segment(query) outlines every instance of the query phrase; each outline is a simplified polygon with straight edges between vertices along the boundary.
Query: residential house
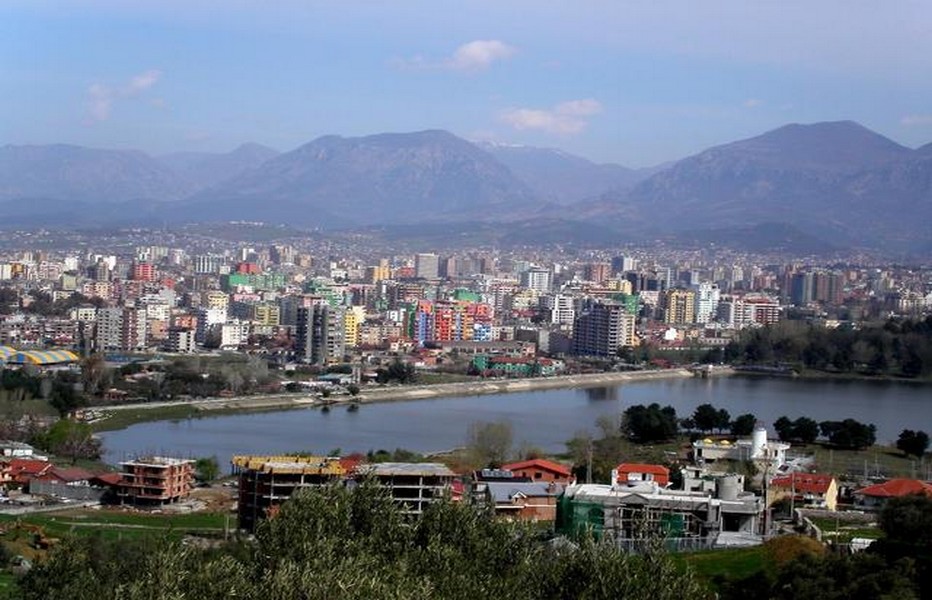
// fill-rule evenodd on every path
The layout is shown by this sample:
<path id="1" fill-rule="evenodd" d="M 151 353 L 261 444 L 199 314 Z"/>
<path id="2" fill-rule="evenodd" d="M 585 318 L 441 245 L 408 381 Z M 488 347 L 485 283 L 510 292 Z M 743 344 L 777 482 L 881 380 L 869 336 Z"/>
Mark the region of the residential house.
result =
<path id="1" fill-rule="evenodd" d="M 668 487 L 670 480 L 670 473 L 668 468 L 661 465 L 634 463 L 620 463 L 614 471 L 613 483 L 620 485 L 638 483 L 648 481 L 654 482 L 661 487 Z"/>
<path id="2" fill-rule="evenodd" d="M 897 478 L 856 490 L 853 494 L 857 502 L 865 508 L 881 508 L 888 498 L 900 497 L 913 494 L 921 494 L 932 498 L 932 484 L 915 479 Z"/>
<path id="3" fill-rule="evenodd" d="M 796 507 L 818 508 L 833 511 L 837 510 L 838 488 L 837 482 L 833 475 L 795 472 L 788 475 L 775 478 L 771 480 L 768 490 L 767 504 L 770 505 L 785 498 L 791 498 Z"/>
<path id="4" fill-rule="evenodd" d="M 523 461 L 502 465 L 501 470 L 510 471 L 519 477 L 526 477 L 535 482 L 553 482 L 563 484 L 568 484 L 573 477 L 570 468 L 558 463 L 544 459 L 532 459 Z"/>

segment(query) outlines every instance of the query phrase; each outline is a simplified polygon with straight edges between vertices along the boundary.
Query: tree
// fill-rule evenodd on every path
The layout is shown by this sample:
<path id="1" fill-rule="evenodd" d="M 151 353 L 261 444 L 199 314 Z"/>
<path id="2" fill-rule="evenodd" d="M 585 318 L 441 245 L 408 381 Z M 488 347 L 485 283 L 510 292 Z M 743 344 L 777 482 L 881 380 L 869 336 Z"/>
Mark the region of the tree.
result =
<path id="1" fill-rule="evenodd" d="M 716 428 L 719 420 L 719 415 L 717 410 L 710 404 L 706 403 L 698 406 L 695 410 L 692 416 L 692 420 L 696 427 L 703 432 L 707 432 Z"/>
<path id="2" fill-rule="evenodd" d="M 929 446 L 929 437 L 927 433 L 923 431 L 916 431 L 904 429 L 900 434 L 895 446 L 906 455 L 916 456 L 918 458 L 923 456 Z"/>
<path id="3" fill-rule="evenodd" d="M 384 489 L 364 480 L 353 488 L 337 485 L 299 491 L 282 505 L 277 517 L 263 521 L 251 543 L 221 543 L 207 550 L 172 539 L 130 540 L 72 536 L 51 550 L 46 560 L 40 561 L 19 581 L 20 596 L 26 600 L 57 598 L 84 600 L 242 599 L 301 598 L 308 600 L 387 600 L 501 598 L 516 600 L 555 598 L 666 600 L 710 597 L 709 591 L 686 569 L 652 545 L 644 555 L 627 554 L 611 544 L 584 533 L 570 543 L 552 544 L 542 539 L 537 528 L 528 524 L 498 519 L 487 507 L 442 500 L 430 503 L 422 515 L 409 519 Z"/>
<path id="4" fill-rule="evenodd" d="M 802 443 L 811 444 L 816 440 L 819 434 L 819 425 L 815 420 L 805 417 L 799 417 L 794 423 L 794 430 L 793 439 Z"/>
<path id="5" fill-rule="evenodd" d="M 659 404 L 653 402 L 650 406 L 634 405 L 625 410 L 622 421 L 622 431 L 633 440 L 640 442 L 652 442 L 668 440 L 676 436 L 678 429 L 675 409 L 671 405 L 661 408 Z"/>
<path id="6" fill-rule="evenodd" d="M 773 425 L 776 432 L 780 440 L 786 442 L 791 440 L 794 432 L 794 424 L 787 416 L 782 416 L 776 420 Z"/>
<path id="7" fill-rule="evenodd" d="M 860 449 L 873 445 L 876 440 L 876 426 L 872 424 L 863 424 L 851 418 L 840 421 L 823 421 L 819 425 L 822 434 L 832 444 L 839 447 L 849 449 Z"/>
<path id="8" fill-rule="evenodd" d="M 198 458 L 195 462 L 195 476 L 198 481 L 205 482 L 210 482 L 216 479 L 221 471 L 216 456 Z"/>
<path id="9" fill-rule="evenodd" d="M 361 391 L 359 385 L 352 383 L 346 387 L 348 393 L 354 398 L 359 395 L 360 391 Z"/>
<path id="10" fill-rule="evenodd" d="M 720 431 L 728 429 L 731 421 L 730 417 L 730 413 L 725 409 L 719 409 L 716 415 L 715 428 Z"/>
<path id="11" fill-rule="evenodd" d="M 92 428 L 84 423 L 80 423 L 67 419 L 59 419 L 47 430 L 35 436 L 33 442 L 41 448 L 56 455 L 69 457 L 73 463 L 80 459 L 98 459 L 102 451 L 102 445 L 99 439 L 94 436 Z"/>
<path id="12" fill-rule="evenodd" d="M 735 418 L 736 419 L 730 423 L 730 430 L 732 435 L 744 437 L 752 435 L 757 420 L 754 414 L 743 414 Z"/>
<path id="13" fill-rule="evenodd" d="M 477 467 L 490 467 L 497 468 L 507 461 L 511 453 L 513 441 L 513 432 L 511 424 L 505 421 L 493 422 L 483 422 L 479 421 L 471 424 L 469 429 L 467 451 Z"/>

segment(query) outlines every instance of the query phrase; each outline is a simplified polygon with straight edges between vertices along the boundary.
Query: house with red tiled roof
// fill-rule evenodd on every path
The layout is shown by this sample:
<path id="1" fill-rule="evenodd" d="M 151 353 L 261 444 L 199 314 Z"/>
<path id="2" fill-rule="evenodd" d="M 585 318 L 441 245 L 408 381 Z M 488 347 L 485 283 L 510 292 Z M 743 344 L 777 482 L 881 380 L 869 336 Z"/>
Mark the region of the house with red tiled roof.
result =
<path id="1" fill-rule="evenodd" d="M 837 482 L 833 475 L 795 472 L 790 474 L 772 479 L 769 486 L 767 500 L 768 506 L 785 498 L 792 498 L 796 507 L 819 508 L 833 511 L 837 510 L 838 488 Z"/>
<path id="2" fill-rule="evenodd" d="M 868 507 L 880 507 L 887 499 L 915 494 L 920 494 L 932 497 L 932 484 L 915 479 L 897 478 L 882 483 L 869 486 L 858 490 L 853 493 L 859 504 Z"/>
<path id="3" fill-rule="evenodd" d="M 19 458 L 14 458 L 7 462 L 0 463 L 0 483 L 5 484 L 12 484 L 23 485 L 27 484 L 30 479 L 42 475 L 52 468 L 52 463 L 42 460 Z"/>
<path id="4" fill-rule="evenodd" d="M 535 482 L 552 482 L 566 484 L 571 480 L 572 474 L 570 468 L 558 463 L 544 459 L 532 459 L 523 461 L 502 465 L 501 470 L 511 471 L 515 475 L 519 477 L 526 477 Z"/>
<path id="5" fill-rule="evenodd" d="M 620 463 L 613 472 L 613 478 L 612 485 L 626 485 L 632 483 L 637 483 L 647 481 L 652 481 L 661 487 L 665 487 L 669 485 L 670 479 L 670 473 L 668 468 L 661 465 L 638 463 Z"/>

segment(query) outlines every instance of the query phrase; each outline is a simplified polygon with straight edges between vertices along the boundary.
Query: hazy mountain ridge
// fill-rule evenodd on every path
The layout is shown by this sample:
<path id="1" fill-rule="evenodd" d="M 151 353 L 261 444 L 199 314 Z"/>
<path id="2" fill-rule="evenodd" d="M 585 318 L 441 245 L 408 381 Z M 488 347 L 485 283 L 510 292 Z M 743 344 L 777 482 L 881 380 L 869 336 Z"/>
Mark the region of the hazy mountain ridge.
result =
<path id="1" fill-rule="evenodd" d="M 202 189 L 213 186 L 254 168 L 279 155 L 279 152 L 269 147 L 254 143 L 245 143 L 227 153 L 185 152 L 173 153 L 157 157 L 158 161 L 167 166 L 190 182 L 198 189 Z"/>
<path id="2" fill-rule="evenodd" d="M 491 155 L 472 144 L 445 131 L 430 130 L 415 133 L 383 134 L 352 138 L 325 136 L 268 161 L 256 169 L 193 196 L 188 204 L 195 214 L 208 213 L 230 205 L 246 213 L 235 213 L 238 218 L 287 218 L 292 222 L 315 223 L 327 225 L 393 223 L 463 218 L 496 211 L 502 214 L 533 206 L 535 194 Z"/>
<path id="3" fill-rule="evenodd" d="M 700 228 L 741 227 L 778 220 L 831 243 L 882 246 L 888 244 L 901 248 L 916 247 L 932 237 L 926 219 L 932 218 L 932 161 L 919 150 L 908 149 L 855 123 L 846 121 L 808 125 L 789 125 L 749 139 L 711 148 L 675 163 L 625 192 L 605 194 L 598 202 L 580 207 L 589 219 L 612 220 L 619 226 L 660 224 L 670 231 Z"/>
<path id="4" fill-rule="evenodd" d="M 479 142 L 478 146 L 492 155 L 533 190 L 541 199 L 561 205 L 570 204 L 600 195 L 611 190 L 626 190 L 653 173 L 653 169 L 632 169 L 616 164 L 598 164 L 581 157 L 570 154 L 558 149 Z"/>
<path id="5" fill-rule="evenodd" d="M 536 227 L 541 238 L 578 240 L 571 223 L 601 239 L 610 230 L 629 239 L 671 239 L 680 234 L 699 243 L 716 243 L 729 233 L 735 244 L 752 243 L 754 235 L 780 245 L 797 243 L 814 249 L 811 237 L 823 243 L 924 251 L 932 242 L 932 143 L 913 151 L 855 123 L 846 121 L 787 126 L 754 137 L 718 146 L 656 169 L 633 170 L 617 165 L 600 165 L 558 150 L 472 143 L 440 130 L 352 137 L 323 136 L 285 154 L 251 143 L 224 154 L 180 153 L 154 158 L 137 151 L 95 150 L 68 145 L 0 147 L 0 218 L 6 224 L 89 223 L 199 222 L 242 219 L 307 226 L 345 227 L 483 222 L 531 240 Z M 778 222 L 790 229 L 753 228 Z"/>
<path id="6" fill-rule="evenodd" d="M 102 150 L 64 144 L 48 145 L 0 146 L 0 200 L 17 200 L 36 198 L 69 202 L 80 201 L 109 203 L 132 200 L 150 200 L 169 201 L 182 199 L 193 191 L 193 186 L 178 176 L 174 171 L 142 152 L 133 150 Z"/>

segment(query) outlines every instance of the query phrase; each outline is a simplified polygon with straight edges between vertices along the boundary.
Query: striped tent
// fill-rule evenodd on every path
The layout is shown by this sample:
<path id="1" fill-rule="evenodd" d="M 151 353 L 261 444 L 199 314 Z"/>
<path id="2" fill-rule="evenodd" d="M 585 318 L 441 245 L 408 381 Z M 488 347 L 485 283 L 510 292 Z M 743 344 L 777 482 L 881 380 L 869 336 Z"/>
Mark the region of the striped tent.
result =
<path id="1" fill-rule="evenodd" d="M 30 364 L 42 366 L 75 362 L 80 360 L 79 356 L 73 352 L 66 350 L 29 350 L 31 351 L 17 350 L 8 346 L 0 346 L 0 361 L 12 365 L 21 365 Z"/>

